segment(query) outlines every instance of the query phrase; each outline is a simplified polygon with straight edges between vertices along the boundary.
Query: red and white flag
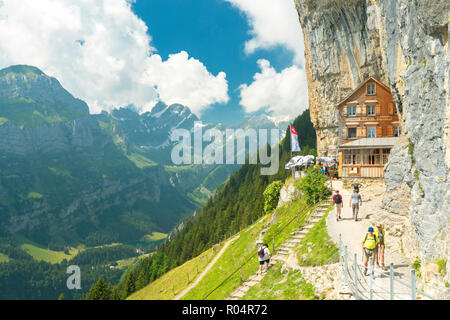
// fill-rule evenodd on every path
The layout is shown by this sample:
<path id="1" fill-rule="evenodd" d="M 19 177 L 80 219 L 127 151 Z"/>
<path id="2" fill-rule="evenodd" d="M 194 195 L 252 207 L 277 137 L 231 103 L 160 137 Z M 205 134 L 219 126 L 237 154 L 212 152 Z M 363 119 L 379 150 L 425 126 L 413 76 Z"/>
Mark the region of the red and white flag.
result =
<path id="1" fill-rule="evenodd" d="M 299 145 L 298 138 L 298 134 L 294 126 L 290 125 L 291 141 L 291 150 L 292 152 L 296 152 L 301 151 L 301 149 Z"/>

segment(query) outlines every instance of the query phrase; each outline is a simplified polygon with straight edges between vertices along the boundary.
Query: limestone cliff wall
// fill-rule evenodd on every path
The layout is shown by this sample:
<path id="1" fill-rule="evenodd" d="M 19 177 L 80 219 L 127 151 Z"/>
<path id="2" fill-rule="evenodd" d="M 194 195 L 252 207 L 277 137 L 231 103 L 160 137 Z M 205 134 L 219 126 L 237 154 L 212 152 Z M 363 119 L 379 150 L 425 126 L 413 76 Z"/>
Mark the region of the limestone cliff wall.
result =
<path id="1" fill-rule="evenodd" d="M 305 68 L 308 80 L 311 119 L 317 131 L 319 156 L 333 156 L 337 154 L 338 137 L 337 133 L 338 115 L 334 106 L 369 76 L 373 76 L 390 86 L 401 116 L 401 125 L 404 136 L 394 149 L 385 168 L 386 193 L 384 201 L 385 208 L 396 214 L 409 216 L 415 239 L 409 251 L 420 255 L 426 262 L 442 257 L 450 260 L 450 238 L 448 234 L 450 215 L 450 173 L 450 113 L 448 89 L 449 77 L 448 35 L 450 15 L 450 2 L 445 0 L 422 1 L 416 0 L 294 0 L 298 13 L 304 36 L 306 64 Z"/>

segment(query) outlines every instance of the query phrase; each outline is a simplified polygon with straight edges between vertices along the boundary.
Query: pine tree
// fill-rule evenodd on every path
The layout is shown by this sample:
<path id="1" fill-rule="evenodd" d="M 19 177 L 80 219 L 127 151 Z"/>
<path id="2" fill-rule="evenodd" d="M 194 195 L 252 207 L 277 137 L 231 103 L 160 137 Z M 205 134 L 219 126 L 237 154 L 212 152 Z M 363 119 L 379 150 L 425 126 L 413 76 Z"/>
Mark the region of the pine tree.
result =
<path id="1" fill-rule="evenodd" d="M 90 289 L 87 295 L 86 299 L 89 300 L 110 300 L 111 298 L 111 290 L 110 286 L 106 283 L 104 281 L 102 277 L 100 277 L 96 284 Z"/>

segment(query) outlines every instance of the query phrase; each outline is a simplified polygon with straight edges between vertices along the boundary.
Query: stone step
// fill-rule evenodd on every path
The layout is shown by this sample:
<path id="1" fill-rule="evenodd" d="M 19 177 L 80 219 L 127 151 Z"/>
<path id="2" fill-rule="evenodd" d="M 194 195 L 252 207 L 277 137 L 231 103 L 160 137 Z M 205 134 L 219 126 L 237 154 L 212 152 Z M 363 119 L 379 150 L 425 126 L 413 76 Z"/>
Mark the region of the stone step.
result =
<path id="1" fill-rule="evenodd" d="M 286 243 L 285 245 L 289 248 L 293 248 L 297 246 L 298 243 Z"/>
<path id="2" fill-rule="evenodd" d="M 251 280 L 250 281 L 246 281 L 241 285 L 250 287 L 252 286 L 258 283 L 259 283 L 259 281 Z"/>
<path id="3" fill-rule="evenodd" d="M 305 236 L 305 234 L 301 234 L 303 235 L 297 235 L 292 237 L 291 239 L 302 240 Z"/>
<path id="4" fill-rule="evenodd" d="M 288 255 L 289 253 L 289 251 L 285 250 L 287 251 L 282 250 L 284 251 L 277 251 L 277 254 L 280 255 Z"/>
<path id="5" fill-rule="evenodd" d="M 302 228 L 308 230 L 314 227 L 314 225 L 313 224 L 309 224 L 305 226 Z"/>
<path id="6" fill-rule="evenodd" d="M 258 274 L 253 274 L 255 275 L 251 275 L 247 280 L 248 281 L 255 281 L 259 282 L 263 277 L 262 275 Z"/>
<path id="7" fill-rule="evenodd" d="M 302 231 L 295 231 L 290 234 L 294 236 L 299 235 L 303 235 L 306 233 Z"/>
<path id="8" fill-rule="evenodd" d="M 297 244 L 297 243 L 301 242 L 301 240 L 296 238 L 291 238 L 285 243 L 289 244 L 287 243 L 293 243 Z"/>
<path id="9" fill-rule="evenodd" d="M 322 219 L 320 218 L 315 218 L 310 220 L 309 219 L 309 223 L 314 224 L 320 221 Z"/>

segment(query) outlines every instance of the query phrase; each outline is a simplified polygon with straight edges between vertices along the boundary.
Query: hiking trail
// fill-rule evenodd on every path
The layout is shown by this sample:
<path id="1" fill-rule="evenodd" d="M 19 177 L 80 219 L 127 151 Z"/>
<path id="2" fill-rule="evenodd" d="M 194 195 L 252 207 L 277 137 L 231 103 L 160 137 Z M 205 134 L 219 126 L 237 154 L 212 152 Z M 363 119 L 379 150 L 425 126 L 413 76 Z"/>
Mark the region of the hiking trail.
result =
<path id="1" fill-rule="evenodd" d="M 341 220 L 337 223 L 334 209 L 330 212 L 327 218 L 327 227 L 328 233 L 335 243 L 339 244 L 339 234 L 341 234 L 343 244 L 348 247 L 348 256 L 353 259 L 355 253 L 357 253 L 358 264 L 363 264 L 362 257 L 362 241 L 370 226 L 376 230 L 376 226 L 370 223 L 369 218 L 376 210 L 380 210 L 382 194 L 379 189 L 377 194 L 374 187 L 369 186 L 360 188 L 360 193 L 362 197 L 362 205 L 359 210 L 358 221 L 354 221 L 352 217 L 352 210 L 348 203 L 353 189 L 344 189 L 342 181 L 332 181 L 333 192 L 338 189 L 343 199 L 343 207 L 341 211 Z M 394 277 L 408 284 L 411 282 L 411 265 L 406 258 L 401 255 L 398 251 L 390 247 L 389 239 L 391 236 L 386 233 L 385 264 L 387 271 L 384 271 L 375 264 L 374 273 L 375 276 L 374 283 L 379 286 L 389 290 L 389 263 L 394 262 Z M 395 293 L 407 300 L 410 295 L 411 289 L 395 282 Z M 380 299 L 389 299 L 389 294 L 374 286 L 374 295 Z M 362 282 L 364 288 L 360 288 L 368 297 L 368 291 L 369 275 Z M 365 200 L 370 196 L 370 201 Z"/>
<path id="2" fill-rule="evenodd" d="M 239 235 L 227 241 L 223 247 L 220 251 L 208 265 L 203 271 L 197 279 L 180 293 L 176 296 L 175 296 L 173 300 L 178 300 L 182 298 L 185 295 L 200 282 L 207 273 L 213 266 L 216 262 L 223 254 L 232 242 L 238 238 L 239 238 Z"/>
<path id="3" fill-rule="evenodd" d="M 272 255 L 269 265 L 269 269 L 278 262 L 284 263 L 289 267 L 295 269 L 299 268 L 295 252 L 293 250 L 302 240 L 310 229 L 325 215 L 330 203 L 329 201 L 325 201 L 324 203 L 318 206 L 312 214 L 310 214 L 304 226 L 303 226 L 298 230 L 291 233 L 292 236 L 283 243 Z M 259 269 L 258 272 L 252 275 L 246 280 L 234 291 L 231 294 L 226 300 L 237 300 L 242 298 L 250 288 L 260 282 L 267 273 L 267 271 L 259 275 Z M 258 262 L 256 256 L 254 264 Z"/>

